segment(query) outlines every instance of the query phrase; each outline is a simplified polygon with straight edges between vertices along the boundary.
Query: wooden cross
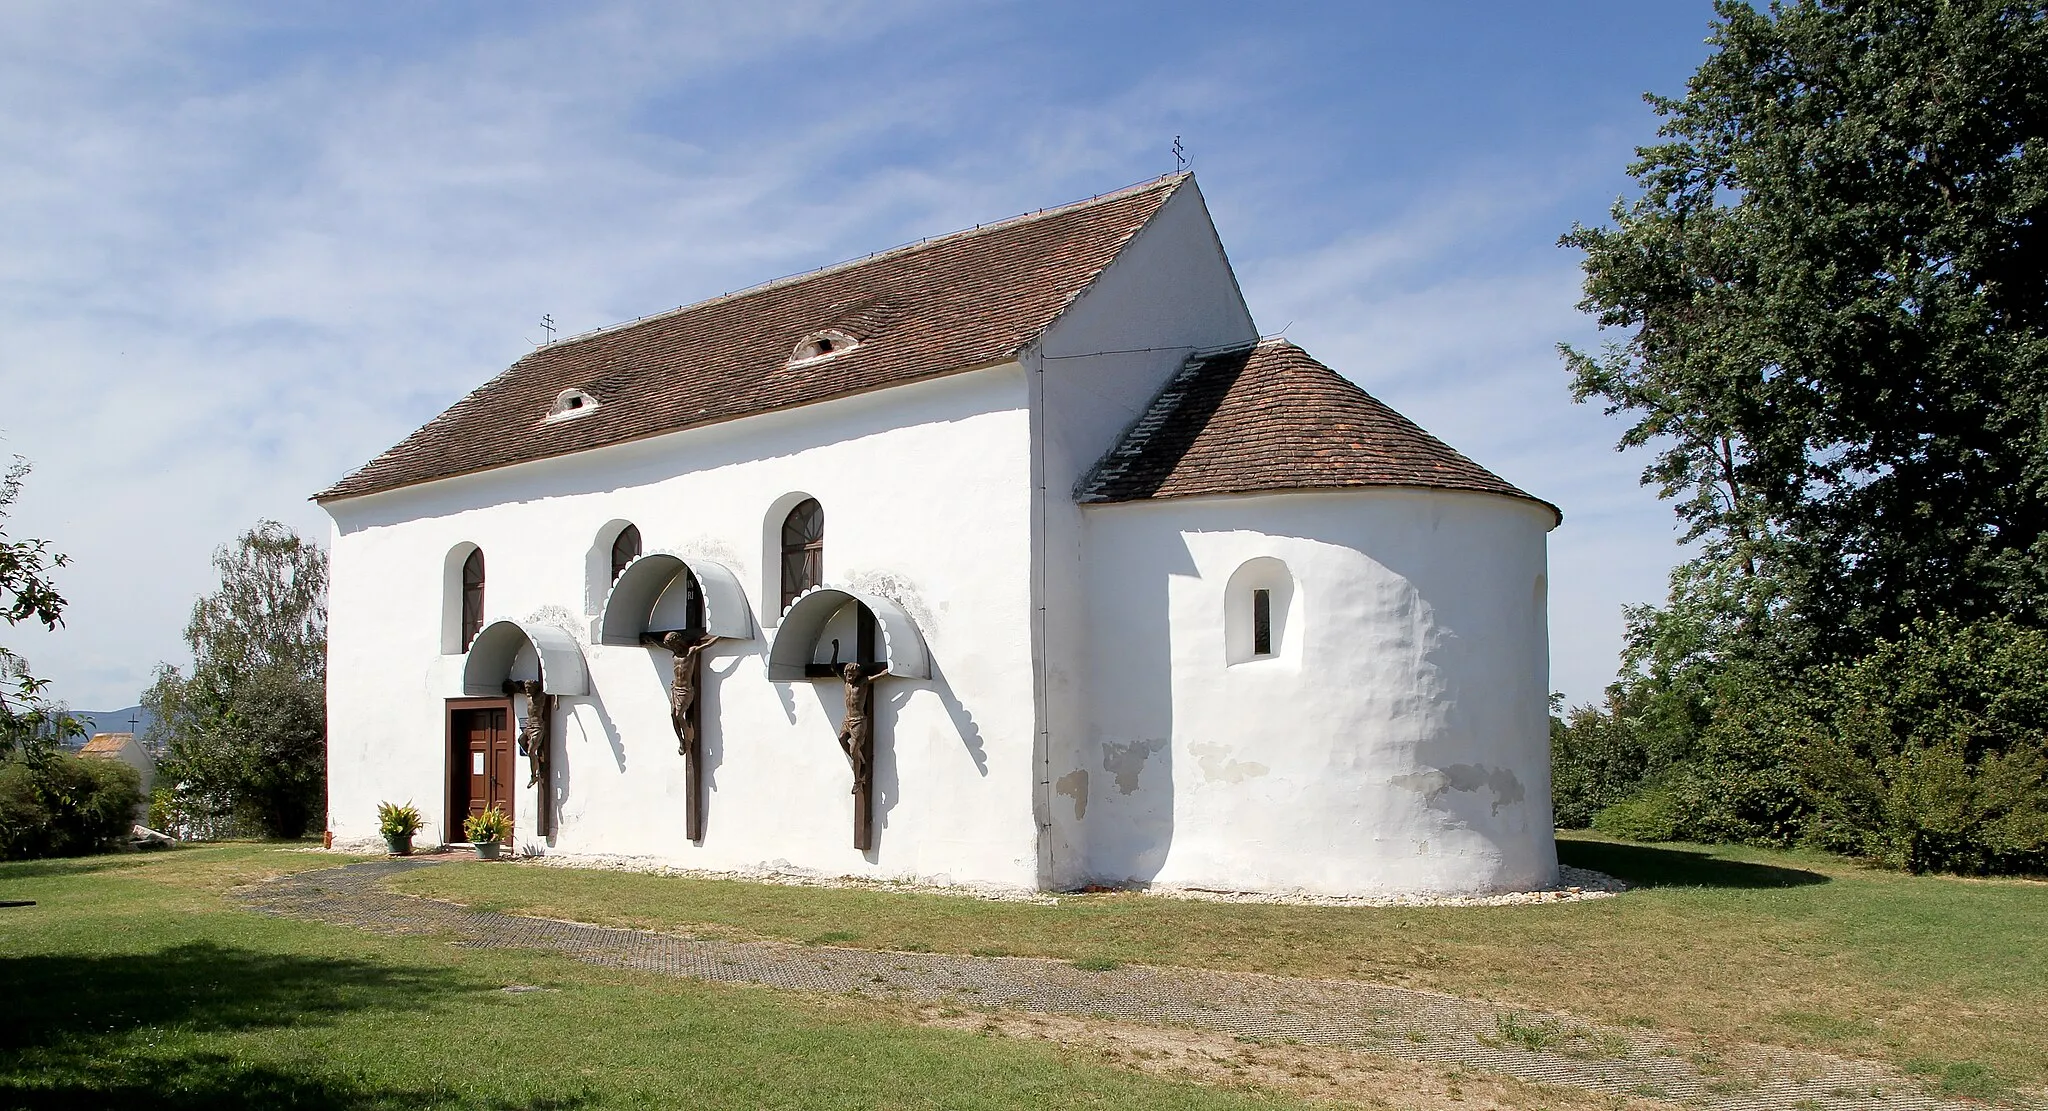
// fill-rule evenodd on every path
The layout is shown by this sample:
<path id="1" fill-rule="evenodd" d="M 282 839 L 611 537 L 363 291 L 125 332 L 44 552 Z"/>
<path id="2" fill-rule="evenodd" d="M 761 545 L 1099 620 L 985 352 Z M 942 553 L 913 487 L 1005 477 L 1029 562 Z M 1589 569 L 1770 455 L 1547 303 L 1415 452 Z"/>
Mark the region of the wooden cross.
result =
<path id="1" fill-rule="evenodd" d="M 859 663 L 847 663 L 841 671 L 845 695 L 845 715 L 838 739 L 853 771 L 854 826 L 853 843 L 855 848 L 864 851 L 873 848 L 873 775 L 874 753 L 873 718 L 874 685 L 887 671 L 886 663 L 878 668 L 865 667 Z"/>
<path id="2" fill-rule="evenodd" d="M 718 638 L 695 629 L 642 633 L 642 643 L 667 650 L 674 656 L 670 697 L 671 720 L 678 739 L 678 748 L 685 761 L 686 806 L 685 811 L 686 836 L 690 841 L 701 844 L 705 835 L 705 809 L 701 729 L 701 655 Z"/>
<path id="3" fill-rule="evenodd" d="M 525 726 L 519 731 L 518 744 L 521 753 L 530 759 L 530 778 L 528 786 L 537 788 L 536 833 L 543 838 L 551 838 L 556 833 L 552 800 L 552 762 L 551 727 L 555 698 L 545 692 L 542 682 L 535 680 L 505 681 L 502 690 L 507 695 L 523 695 L 529 700 Z"/>

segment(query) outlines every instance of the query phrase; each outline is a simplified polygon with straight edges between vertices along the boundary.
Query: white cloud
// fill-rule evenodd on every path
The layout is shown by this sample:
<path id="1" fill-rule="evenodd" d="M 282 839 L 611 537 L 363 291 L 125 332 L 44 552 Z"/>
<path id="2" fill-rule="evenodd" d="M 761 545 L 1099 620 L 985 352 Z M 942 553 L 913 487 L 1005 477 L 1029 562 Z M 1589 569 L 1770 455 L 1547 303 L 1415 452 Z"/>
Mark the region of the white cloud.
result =
<path id="1" fill-rule="evenodd" d="M 645 96 L 743 64 L 770 64 L 808 44 L 883 32 L 900 13 L 821 4 L 809 10 L 755 5 L 686 19 L 615 10 L 467 41 L 405 61 L 313 59 L 303 66 L 222 79 L 220 46 L 193 40 L 244 32 L 161 8 L 143 13 L 112 41 L 57 8 L 38 9 L 12 42 L 0 88 L 44 110 L 0 118 L 0 282 L 0 386 L 13 398 L 3 444 L 37 463 L 12 534 L 50 536 L 78 558 L 60 580 L 72 603 L 65 632 L 13 636 L 74 705 L 125 704 L 156 661 L 182 657 L 177 637 L 191 600 L 209 584 L 208 550 L 264 515 L 324 537 L 325 518 L 305 497 L 388 444 L 520 352 L 541 311 L 584 327 L 666 307 L 645 292 L 660 285 L 678 300 L 809 257 L 817 244 L 758 234 L 792 210 L 857 229 L 888 199 L 880 191 L 836 195 L 815 173 L 816 159 L 883 126 L 882 116 L 817 121 L 718 160 L 630 123 Z"/>
<path id="2" fill-rule="evenodd" d="M 74 706 L 126 705 L 159 659 L 179 660 L 186 609 L 210 581 L 207 552 L 264 515 L 324 537 L 326 518 L 305 497 L 378 452 L 524 351 L 548 311 L 570 332 L 617 322 L 780 275 L 1120 185 L 1171 168 L 1166 144 L 1186 133 L 1254 308 L 1267 327 L 1294 321 L 1293 337 L 1489 467 L 1566 507 L 1569 522 L 1552 540 L 1557 681 L 1576 697 L 1591 697 L 1612 672 L 1620 601 L 1660 595 L 1669 515 L 1633 487 L 1636 465 L 1609 452 L 1615 428 L 1566 400 L 1551 343 L 1583 332 L 1570 264 L 1548 248 L 1558 203 L 1610 149 L 1470 165 L 1448 182 L 1376 182 L 1374 196 L 1426 198 L 1385 215 L 1334 192 L 1297 205 L 1305 180 L 1290 161 L 1329 121 L 1275 102 L 1294 53 L 1287 42 L 1237 38 L 1169 56 L 1113 57 L 1080 92 L 1035 79 L 1034 44 L 1010 53 L 1012 25 L 1038 22 L 1032 9 L 819 3 L 490 7 L 474 26 L 396 6 L 193 8 L 177 5 L 15 5 L 1 50 L 0 206 L 0 436 L 37 465 L 9 533 L 49 537 L 78 558 L 61 580 L 73 603 L 65 632 L 10 634 Z"/>

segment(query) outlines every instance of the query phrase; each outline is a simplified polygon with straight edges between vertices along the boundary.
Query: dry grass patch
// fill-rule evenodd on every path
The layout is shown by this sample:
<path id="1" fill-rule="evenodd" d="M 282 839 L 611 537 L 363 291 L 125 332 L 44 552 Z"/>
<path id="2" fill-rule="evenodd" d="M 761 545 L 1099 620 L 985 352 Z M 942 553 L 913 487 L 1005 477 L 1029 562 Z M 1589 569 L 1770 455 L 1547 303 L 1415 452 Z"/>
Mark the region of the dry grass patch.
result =
<path id="1" fill-rule="evenodd" d="M 893 1108 L 959 1111 L 1069 1107 L 1211 1111 L 1302 1106 L 1286 1096 L 1175 1082 L 1071 1055 L 1048 1043 L 993 1039 L 829 1007 L 810 997 L 591 966 L 549 953 L 455 948 L 426 936 L 388 936 L 250 913 L 214 891 L 240 877 L 332 864 L 335 858 L 260 847 L 231 846 L 72 861 L 0 864 L 0 895 L 37 904 L 0 912 L 0 999 L 22 1002 L 0 1016 L 0 1109 L 143 1107 L 190 1111 L 276 1107 L 432 1111 L 484 1108 Z"/>
<path id="2" fill-rule="evenodd" d="M 1120 893 L 1063 897 L 1057 906 L 983 900 L 928 892 L 794 887 L 730 880 L 567 869 L 462 864 L 414 873 L 394 882 L 395 889 L 531 914 L 746 939 L 804 942 L 832 933 L 834 944 L 1210 968 L 1308 977 L 1360 979 L 1481 998 L 1536 1011 L 1564 1012 L 1598 1024 L 1644 1026 L 1731 1045 L 1753 1042 L 1936 1068 L 1943 1077 L 1982 1069 L 2001 1084 L 2048 1085 L 2048 959 L 2048 884 L 1902 875 L 1819 854 L 1693 846 L 1641 846 L 1574 837 L 1559 843 L 1564 860 L 1633 880 L 1641 888 L 1620 898 L 1554 905 L 1444 908 L 1345 908 L 1207 903 Z"/>
<path id="3" fill-rule="evenodd" d="M 1280 1093 L 1322 1104 L 1431 1111 L 1615 1111 L 1659 1108 L 1656 1104 L 1556 1086 L 1534 1084 L 1491 1073 L 1425 1064 L 1369 1052 L 1250 1040 L 1186 1029 L 1055 1015 L 981 1012 L 923 1005 L 903 1010 L 904 1018 L 922 1025 L 1047 1042 L 1102 1063 L 1164 1078 L 1238 1090 Z"/>
<path id="4" fill-rule="evenodd" d="M 141 879 L 180 889 L 217 893 L 272 877 L 339 866 L 378 857 L 318 851 L 312 842 L 246 842 L 186 843 L 156 850 L 8 863 L 0 878 L 16 882 L 64 878 L 117 877 Z"/>

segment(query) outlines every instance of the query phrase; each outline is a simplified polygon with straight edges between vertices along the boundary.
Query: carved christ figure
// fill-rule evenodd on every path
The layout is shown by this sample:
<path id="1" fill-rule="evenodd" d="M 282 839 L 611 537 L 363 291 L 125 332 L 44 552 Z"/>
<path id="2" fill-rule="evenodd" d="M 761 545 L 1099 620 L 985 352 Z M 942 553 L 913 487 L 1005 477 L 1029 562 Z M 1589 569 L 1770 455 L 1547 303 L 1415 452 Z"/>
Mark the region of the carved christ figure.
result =
<path id="1" fill-rule="evenodd" d="M 888 672 L 886 666 L 870 676 L 859 663 L 846 663 L 840 671 L 844 685 L 845 717 L 837 739 L 846 754 L 853 772 L 853 794 L 865 798 L 871 775 L 872 745 L 872 697 L 874 681 Z"/>
<path id="2" fill-rule="evenodd" d="M 699 658 L 717 637 L 707 636 L 692 637 L 680 630 L 660 634 L 644 633 L 640 637 L 644 644 L 665 649 L 673 655 L 670 706 L 672 725 L 677 736 L 679 753 L 693 760 L 700 755 L 700 739 L 696 708 L 700 685 Z"/>
<path id="3" fill-rule="evenodd" d="M 518 752 L 530 760 L 529 789 L 548 781 L 549 760 L 550 756 L 549 729 L 553 698 L 544 693 L 542 682 L 533 680 L 507 681 L 503 688 L 507 694 L 524 695 L 528 700 L 524 726 L 517 737 Z"/>

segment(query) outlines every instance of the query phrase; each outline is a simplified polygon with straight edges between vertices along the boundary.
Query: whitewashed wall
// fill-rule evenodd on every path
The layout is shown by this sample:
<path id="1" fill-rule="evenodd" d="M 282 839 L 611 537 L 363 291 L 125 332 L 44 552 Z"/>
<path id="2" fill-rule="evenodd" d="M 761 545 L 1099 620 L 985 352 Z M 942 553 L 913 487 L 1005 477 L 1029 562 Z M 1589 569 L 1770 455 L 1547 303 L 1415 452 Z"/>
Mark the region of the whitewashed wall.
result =
<path id="1" fill-rule="evenodd" d="M 1553 516 L 1531 502 L 1479 494 L 1375 488 L 1371 490 L 1181 499 L 1087 507 L 1087 738 L 1055 771 L 1055 809 L 1074 857 L 1063 870 L 1067 881 L 1329 894 L 1472 893 L 1546 886 L 1556 879 L 1548 762 L 1545 540 Z M 1248 608 L 1251 585 L 1275 587 L 1268 558 L 1284 563 L 1292 593 L 1276 588 L 1276 654 L 1232 665 L 1230 607 Z"/>
<path id="2" fill-rule="evenodd" d="M 330 644 L 330 815 L 339 841 L 374 839 L 376 803 L 411 799 L 429 818 L 423 842 L 446 830 L 445 698 L 458 693 L 461 657 L 442 652 L 447 557 L 459 544 L 476 543 L 486 553 L 486 617 L 553 622 L 576 632 L 590 669 L 592 695 L 561 700 L 556 721 L 560 830 L 550 852 L 640 855 L 705 868 L 789 867 L 825 873 L 1032 886 L 1039 882 L 1032 802 L 1034 710 L 1030 642 L 1030 443 L 1025 372 L 1014 364 L 647 440 L 328 504 L 334 520 Z M 780 595 L 768 549 L 783 512 L 802 494 L 818 497 L 826 511 L 825 580 L 896 598 L 920 625 L 934 660 L 931 681 L 885 680 L 877 706 L 877 846 L 866 854 L 851 848 L 851 776 L 834 739 L 842 709 L 837 681 L 769 682 L 763 666 Z M 665 710 L 669 656 L 656 650 L 591 645 L 591 624 L 608 566 L 591 555 L 626 520 L 640 527 L 645 550 L 667 549 L 729 565 L 746 585 L 762 629 L 752 641 L 720 644 L 706 655 L 702 708 L 707 769 L 707 837 L 700 847 L 684 839 L 683 763 Z M 536 799 L 527 791 L 516 801 L 519 841 L 531 843 Z"/>
<path id="3" fill-rule="evenodd" d="M 581 640 L 591 693 L 561 700 L 556 722 L 557 853 L 635 855 L 706 869 L 774 868 L 931 881 L 1062 887 L 1097 882 L 1329 893 L 1472 892 L 1541 886 L 1555 880 L 1547 754 L 1546 509 L 1514 498 L 1408 489 L 1302 493 L 1077 507 L 1071 490 L 1192 352 L 1252 342 L 1257 336 L 1198 190 L 1188 182 L 1019 363 L 559 458 L 334 503 L 329 677 L 331 829 L 343 843 L 373 840 L 377 802 L 411 800 L 426 813 L 428 842 L 446 831 L 445 699 L 461 692 L 449 588 L 464 544 L 480 545 L 487 561 L 487 618 L 558 624 Z M 764 664 L 778 614 L 777 539 L 783 514 L 806 495 L 826 508 L 825 582 L 896 599 L 920 627 L 934 663 L 931 680 L 886 680 L 877 708 L 877 847 L 852 849 L 850 775 L 834 739 L 842 706 L 837 681 L 770 682 Z M 610 539 L 630 521 L 644 545 L 731 568 L 752 598 L 757 635 L 711 649 L 701 698 L 708 783 L 706 841 L 684 839 L 683 764 L 666 713 L 667 653 L 590 643 L 607 585 Z M 1251 585 L 1275 590 L 1280 642 L 1274 659 L 1244 660 Z M 532 791 L 518 799 L 519 841 L 534 844 Z"/>
<path id="4" fill-rule="evenodd" d="M 1082 511 L 1072 498 L 1075 485 L 1145 411 L 1159 390 L 1195 351 L 1253 343 L 1257 333 L 1199 190 L 1191 179 L 1176 193 L 1023 359 L 1035 388 L 1037 487 L 1042 491 L 1035 513 L 1042 620 L 1038 633 L 1043 698 L 1037 807 L 1045 832 L 1041 868 L 1046 886 L 1063 887 L 1078 882 L 1070 823 L 1061 821 L 1052 794 L 1053 766 L 1067 762 L 1087 737 L 1086 705 L 1089 622 L 1083 582 L 1084 560 Z"/>

